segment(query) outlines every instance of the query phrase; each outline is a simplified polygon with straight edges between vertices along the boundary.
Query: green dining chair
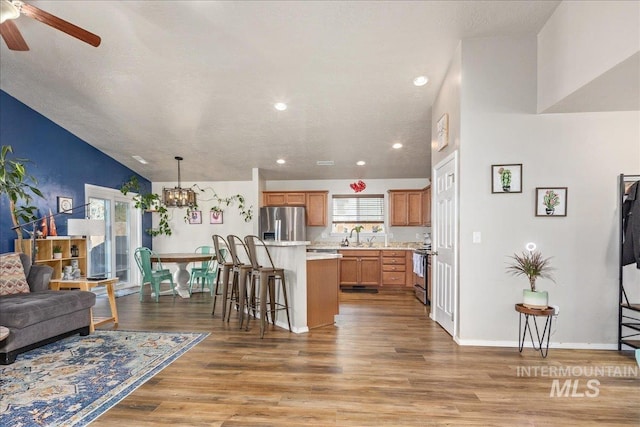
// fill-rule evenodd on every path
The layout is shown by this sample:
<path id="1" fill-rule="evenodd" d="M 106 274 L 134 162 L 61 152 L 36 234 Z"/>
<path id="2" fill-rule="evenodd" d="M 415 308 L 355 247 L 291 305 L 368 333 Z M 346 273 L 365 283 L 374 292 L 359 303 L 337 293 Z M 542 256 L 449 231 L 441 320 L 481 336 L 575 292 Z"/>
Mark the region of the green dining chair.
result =
<path id="1" fill-rule="evenodd" d="M 211 258 L 205 261 L 202 261 L 198 267 L 193 267 L 191 270 L 189 292 L 191 296 L 194 284 L 200 283 L 202 292 L 205 287 L 209 289 L 210 295 L 213 295 L 215 282 L 217 274 L 217 265 L 214 252 L 214 248 L 210 246 L 201 246 L 196 248 L 195 253 L 207 254 L 211 254 Z"/>
<path id="2" fill-rule="evenodd" d="M 134 257 L 137 264 L 142 275 L 142 279 L 140 287 L 140 301 L 142 301 L 143 295 L 143 288 L 145 284 L 149 283 L 155 295 L 155 301 L 158 302 L 160 293 L 160 284 L 164 281 L 169 281 L 174 298 L 175 296 L 175 287 L 170 270 L 164 269 L 160 261 L 152 261 L 156 254 L 148 248 L 144 247 L 140 247 L 135 250 Z M 152 267 L 152 262 L 156 262 L 157 267 L 154 271 Z"/>

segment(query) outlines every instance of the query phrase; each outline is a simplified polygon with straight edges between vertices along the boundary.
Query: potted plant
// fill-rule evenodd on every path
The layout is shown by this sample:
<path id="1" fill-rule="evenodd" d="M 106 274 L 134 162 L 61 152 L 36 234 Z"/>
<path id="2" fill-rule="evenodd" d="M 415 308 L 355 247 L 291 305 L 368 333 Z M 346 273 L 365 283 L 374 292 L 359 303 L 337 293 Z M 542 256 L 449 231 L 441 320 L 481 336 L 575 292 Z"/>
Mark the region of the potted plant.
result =
<path id="1" fill-rule="evenodd" d="M 58 245 L 55 245 L 52 250 L 53 252 L 53 258 L 56 259 L 61 259 L 62 257 L 62 247 Z"/>
<path id="2" fill-rule="evenodd" d="M 514 276 L 519 276 L 523 275 L 527 277 L 530 285 L 530 289 L 523 289 L 523 305 L 530 308 L 535 308 L 544 309 L 548 307 L 548 295 L 547 291 L 538 291 L 536 288 L 536 279 L 541 278 L 546 278 L 556 283 L 551 273 L 552 269 L 550 262 L 550 258 L 544 258 L 539 251 L 522 252 L 522 255 L 515 254 L 509 258 L 513 260 L 507 268 L 507 271 Z"/>
<path id="3" fill-rule="evenodd" d="M 0 152 L 0 194 L 5 194 L 8 196 L 11 219 L 17 234 L 18 243 L 15 250 L 21 250 L 23 231 L 19 226 L 24 223 L 28 223 L 36 219 L 36 207 L 30 205 L 33 199 L 33 195 L 44 197 L 41 191 L 36 187 L 37 183 L 37 179 L 28 173 L 25 164 L 30 161 L 26 159 L 14 158 L 12 159 L 7 156 L 13 153 L 11 145 L 3 145 Z M 25 205 L 18 205 L 21 201 Z"/>

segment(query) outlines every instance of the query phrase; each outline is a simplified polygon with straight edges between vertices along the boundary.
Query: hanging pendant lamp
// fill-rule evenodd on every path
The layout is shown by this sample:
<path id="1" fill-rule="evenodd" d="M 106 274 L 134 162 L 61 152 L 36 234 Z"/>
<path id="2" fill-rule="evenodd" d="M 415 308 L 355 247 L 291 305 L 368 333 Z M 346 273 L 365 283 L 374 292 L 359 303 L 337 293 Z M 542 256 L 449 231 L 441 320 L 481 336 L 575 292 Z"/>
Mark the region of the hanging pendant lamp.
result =
<path id="1" fill-rule="evenodd" d="M 184 159 L 177 155 L 175 158 L 178 162 L 178 186 L 173 188 L 163 188 L 163 204 L 168 207 L 192 207 L 196 205 L 196 194 L 194 190 L 190 188 L 183 189 L 180 185 L 181 184 L 180 177 L 180 162 Z"/>

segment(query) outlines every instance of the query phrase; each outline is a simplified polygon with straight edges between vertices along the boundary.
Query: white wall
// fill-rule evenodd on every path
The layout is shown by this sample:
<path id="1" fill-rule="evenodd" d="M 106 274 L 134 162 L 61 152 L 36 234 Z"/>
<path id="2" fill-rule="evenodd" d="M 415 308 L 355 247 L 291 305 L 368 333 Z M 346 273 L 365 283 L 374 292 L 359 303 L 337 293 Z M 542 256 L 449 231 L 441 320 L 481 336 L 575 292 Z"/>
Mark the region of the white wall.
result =
<path id="1" fill-rule="evenodd" d="M 326 242 L 337 242 L 341 240 L 341 236 L 331 236 L 331 197 L 335 194 L 355 194 L 349 186 L 354 180 L 304 180 L 300 181 L 267 181 L 265 190 L 272 191 L 321 190 L 328 190 L 328 218 L 329 224 L 325 227 L 307 227 L 307 239 L 313 242 L 319 241 Z M 428 178 L 420 179 L 391 179 L 383 180 L 377 179 L 365 180 L 366 188 L 361 194 L 385 194 L 385 211 L 388 217 L 388 189 L 421 189 L 427 186 L 430 182 Z M 426 227 L 391 227 L 387 225 L 386 230 L 394 236 L 389 238 L 389 242 L 417 242 L 416 233 L 423 233 L 430 230 Z M 425 177 L 429 174 L 429 165 L 425 164 Z M 326 232 L 326 237 L 321 236 Z"/>
<path id="2" fill-rule="evenodd" d="M 170 218 L 169 222 L 173 232 L 171 236 L 159 236 L 153 238 L 153 247 L 156 252 L 193 252 L 196 247 L 203 245 L 212 245 L 212 234 L 219 234 L 225 237 L 230 234 L 235 234 L 243 237 L 248 234 L 254 234 L 254 223 L 257 219 L 258 207 L 256 184 L 251 181 L 227 181 L 223 182 L 197 182 L 198 186 L 206 191 L 197 195 L 199 208 L 202 212 L 202 224 L 188 224 L 183 220 L 187 209 L 169 208 Z M 241 193 L 245 198 L 247 206 L 253 205 L 253 220 L 247 223 L 240 215 L 235 202 L 231 205 L 223 208 L 223 224 L 210 224 L 209 217 L 209 211 L 213 204 L 211 200 L 212 188 L 220 198 L 226 198 Z M 157 182 L 152 184 L 152 191 L 161 195 L 162 187 L 174 187 L 176 182 Z M 157 227 L 158 217 L 154 213 L 153 218 L 153 225 Z M 188 187 L 194 184 L 193 182 L 182 182 L 182 187 Z"/>
<path id="3" fill-rule="evenodd" d="M 464 344 L 516 344 L 518 317 L 514 307 L 528 283 L 525 278 L 508 276 L 505 271 L 507 256 L 523 250 L 526 242 L 534 241 L 545 256 L 552 256 L 557 285 L 545 279 L 539 281 L 538 288 L 549 291 L 551 304 L 560 306 L 560 314 L 551 343 L 573 347 L 590 346 L 613 347 L 617 340 L 618 269 L 617 264 L 617 175 L 621 173 L 640 173 L 640 112 L 589 113 L 536 115 L 536 37 L 465 40 L 462 45 L 462 71 L 460 167 L 460 342 Z M 567 217 L 534 217 L 535 188 L 546 186 L 568 187 Z M 523 192 L 519 194 L 491 194 L 490 171 L 491 164 L 523 163 Z M 482 232 L 482 244 L 472 244 L 473 231 Z"/>
<path id="4" fill-rule="evenodd" d="M 609 1 L 564 1 L 559 5 L 538 35 L 538 111 L 545 111 L 554 105 L 640 51 L 640 1 Z M 629 78 L 636 79 L 619 86 L 623 90 L 632 86 L 637 88 L 638 77 L 637 66 L 635 73 Z M 613 84 L 610 91 L 618 87 Z M 622 91 L 620 97 L 625 96 Z M 607 96 L 605 91 L 602 96 Z"/>
<path id="5" fill-rule="evenodd" d="M 456 150 L 460 149 L 460 104 L 462 75 L 461 62 L 461 44 L 458 45 L 451 60 L 441 87 L 432 108 L 432 133 L 431 137 L 432 155 L 432 166 L 437 164 Z M 438 121 L 446 112 L 449 116 L 449 145 L 440 151 L 436 151 L 437 144 L 436 125 Z"/>

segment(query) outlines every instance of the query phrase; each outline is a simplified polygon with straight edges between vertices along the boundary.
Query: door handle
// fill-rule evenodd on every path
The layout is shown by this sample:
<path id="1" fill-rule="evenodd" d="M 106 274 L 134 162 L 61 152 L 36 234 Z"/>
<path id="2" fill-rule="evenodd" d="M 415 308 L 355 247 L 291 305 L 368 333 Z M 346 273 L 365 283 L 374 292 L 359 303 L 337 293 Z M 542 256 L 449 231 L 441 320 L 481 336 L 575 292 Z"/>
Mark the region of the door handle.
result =
<path id="1" fill-rule="evenodd" d="M 436 256 L 438 255 L 438 252 L 437 251 L 433 251 L 432 250 L 431 255 Z"/>

